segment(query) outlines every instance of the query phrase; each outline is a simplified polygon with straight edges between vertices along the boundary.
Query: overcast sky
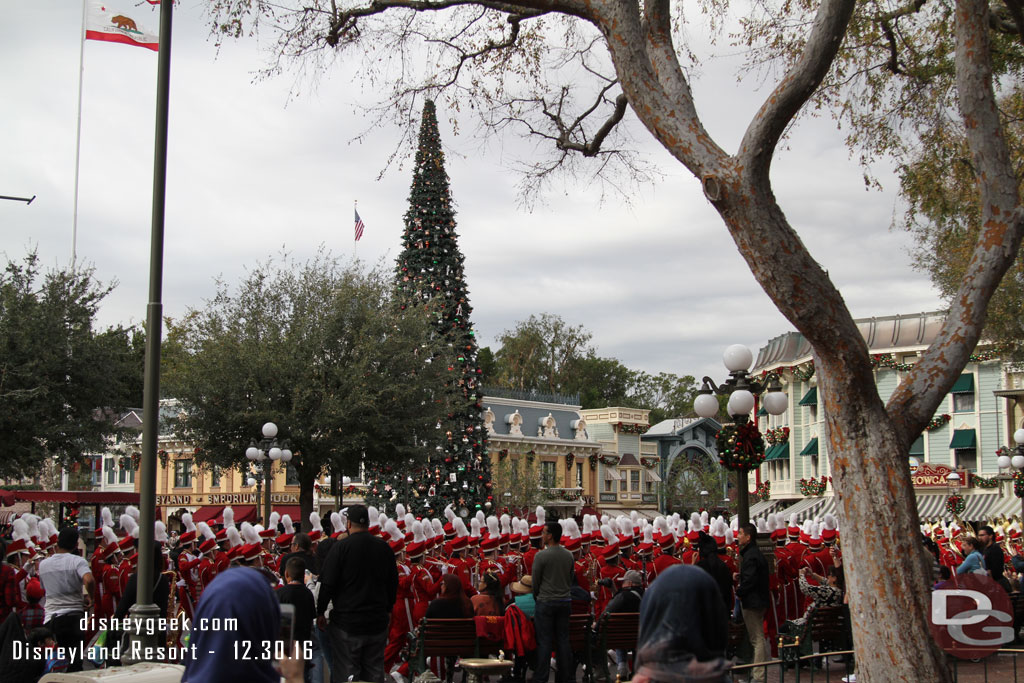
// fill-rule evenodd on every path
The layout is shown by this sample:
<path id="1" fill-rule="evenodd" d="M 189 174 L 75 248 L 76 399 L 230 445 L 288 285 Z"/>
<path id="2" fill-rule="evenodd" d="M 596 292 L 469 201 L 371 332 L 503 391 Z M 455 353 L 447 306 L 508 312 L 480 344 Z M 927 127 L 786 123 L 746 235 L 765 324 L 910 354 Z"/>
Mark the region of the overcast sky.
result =
<path id="1" fill-rule="evenodd" d="M 530 313 L 552 312 L 590 329 L 599 352 L 640 370 L 725 377 L 720 354 L 729 343 L 745 343 L 754 349 L 791 328 L 756 284 L 697 182 L 641 131 L 644 148 L 666 177 L 642 189 L 630 208 L 613 197 L 601 205 L 597 188 L 567 185 L 545 195 L 545 204 L 530 212 L 519 207 L 511 164 L 517 148 L 515 139 L 483 146 L 466 125 L 455 137 L 446 111 L 439 111 L 476 329 L 483 346 Z M 173 47 L 163 301 L 165 316 L 178 317 L 213 294 L 215 276 L 237 283 L 246 271 L 284 248 L 302 261 L 323 245 L 340 255 L 351 254 L 354 200 L 367 227 L 357 255 L 372 260 L 397 256 L 411 177 L 408 162 L 376 180 L 400 134 L 393 129 L 376 129 L 358 143 L 349 142 L 369 126 L 356 107 L 374 96 L 359 87 L 356 65 L 338 65 L 313 88 L 293 74 L 270 80 L 253 79 L 266 57 L 253 39 L 228 44 L 218 53 L 208 36 L 199 0 L 187 0 L 176 8 Z M 34 246 L 47 266 L 67 265 L 71 254 L 81 4 L 76 0 L 35 0 L 6 8 L 0 32 L 0 195 L 38 196 L 31 205 L 0 200 L 0 251 L 16 261 Z M 147 302 L 157 53 L 137 47 L 89 41 L 85 42 L 77 253 L 103 281 L 120 283 L 102 307 L 101 323 L 144 322 Z M 889 229 L 898 207 L 892 177 L 881 174 L 888 191 L 868 191 L 831 120 L 801 122 L 774 164 L 773 180 L 780 203 L 816 259 L 827 269 L 856 317 L 914 313 L 942 307 L 926 276 L 910 269 L 908 235 Z M 730 60 L 708 61 L 694 87 L 701 114 L 720 144 L 732 150 L 766 90 L 754 81 L 736 83 Z M 124 0 L 121 7 L 155 33 L 159 11 Z"/>

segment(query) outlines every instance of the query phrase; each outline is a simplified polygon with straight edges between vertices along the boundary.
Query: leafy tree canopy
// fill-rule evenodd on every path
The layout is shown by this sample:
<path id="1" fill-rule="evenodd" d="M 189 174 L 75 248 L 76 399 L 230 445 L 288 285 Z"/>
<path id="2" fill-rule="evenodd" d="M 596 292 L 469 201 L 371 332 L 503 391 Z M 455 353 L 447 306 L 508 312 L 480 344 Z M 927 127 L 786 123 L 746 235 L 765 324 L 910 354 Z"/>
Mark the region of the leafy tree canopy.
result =
<path id="1" fill-rule="evenodd" d="M 56 269 L 42 273 L 37 255 L 33 250 L 21 262 L 9 261 L 0 276 L 0 373 L 0 437 L 5 445 L 4 456 L 0 461 L 0 476 L 16 478 L 37 474 L 49 458 L 55 458 L 62 464 L 69 464 L 86 454 L 105 450 L 108 439 L 116 434 L 114 424 L 122 409 L 142 404 L 143 334 L 136 328 L 114 327 L 98 331 L 94 320 L 100 304 L 113 288 L 95 281 L 92 269 Z"/>
<path id="2" fill-rule="evenodd" d="M 367 270 L 359 262 L 345 263 L 323 251 L 306 263 L 295 263 L 284 254 L 256 268 L 234 289 L 219 281 L 217 295 L 202 309 L 190 310 L 180 321 L 169 321 L 164 363 L 166 392 L 182 400 L 184 411 L 177 430 L 198 447 L 197 462 L 228 467 L 245 468 L 244 450 L 267 420 L 279 425 L 279 438 L 289 439 L 300 483 L 303 520 L 311 509 L 313 485 L 319 473 L 332 469 L 354 472 L 363 456 L 368 462 L 395 464 L 420 456 L 414 434 L 426 434 L 450 409 L 442 388 L 446 369 L 432 360 L 441 350 L 424 310 L 411 308 L 401 312 L 393 297 L 389 275 L 380 265 Z"/>

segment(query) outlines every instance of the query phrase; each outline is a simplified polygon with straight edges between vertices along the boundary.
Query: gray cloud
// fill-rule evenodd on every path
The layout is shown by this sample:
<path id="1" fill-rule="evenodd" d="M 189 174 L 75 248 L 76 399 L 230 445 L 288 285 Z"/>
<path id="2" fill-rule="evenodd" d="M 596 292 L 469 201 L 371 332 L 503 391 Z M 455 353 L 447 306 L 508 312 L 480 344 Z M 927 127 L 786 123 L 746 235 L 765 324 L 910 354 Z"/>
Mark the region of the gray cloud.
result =
<path id="1" fill-rule="evenodd" d="M 557 184 L 531 214 L 519 208 L 510 162 L 534 143 L 512 139 L 483 143 L 468 134 L 453 135 L 442 111 L 442 125 L 476 325 L 483 345 L 530 314 L 551 311 L 592 330 L 599 352 L 646 370 L 724 377 L 721 350 L 737 341 L 755 347 L 790 328 L 755 282 L 698 185 L 642 130 L 635 133 L 642 150 L 665 170 L 666 178 L 640 189 L 630 206 L 583 181 Z M 370 260 L 397 255 L 410 179 L 408 161 L 376 181 L 400 133 L 386 126 L 369 132 L 358 144 L 349 141 L 371 125 L 359 115 L 358 64 L 338 65 L 314 89 L 301 80 L 302 95 L 289 100 L 294 76 L 253 83 L 253 74 L 265 61 L 251 41 L 226 45 L 218 58 L 196 7 L 178 6 L 173 62 L 164 295 L 165 313 L 175 318 L 212 295 L 217 275 L 232 283 L 284 247 L 298 259 L 309 258 L 322 243 L 341 255 L 352 254 L 352 205 L 356 198 L 367 229 L 357 255 Z M 79 13 L 74 4 L 43 0 L 10 9 L 0 27 L 0 58 L 11 67 L 0 72 L 0 129 L 4 130 L 0 194 L 39 194 L 32 206 L 0 201 L 0 250 L 15 259 L 34 243 L 46 264 L 65 264 L 70 257 Z M 99 279 L 121 282 L 101 310 L 104 324 L 144 320 L 148 274 L 156 54 L 144 49 L 90 42 L 86 44 L 78 250 L 81 259 L 95 265 Z M 895 194 L 868 192 L 831 121 L 801 121 L 775 162 L 773 177 L 782 206 L 814 255 L 839 286 L 856 317 L 928 310 L 940 305 L 926 277 L 909 269 L 907 234 L 890 231 Z M 765 91 L 748 92 L 721 74 L 731 62 L 708 63 L 695 89 L 713 132 L 734 146 Z"/>

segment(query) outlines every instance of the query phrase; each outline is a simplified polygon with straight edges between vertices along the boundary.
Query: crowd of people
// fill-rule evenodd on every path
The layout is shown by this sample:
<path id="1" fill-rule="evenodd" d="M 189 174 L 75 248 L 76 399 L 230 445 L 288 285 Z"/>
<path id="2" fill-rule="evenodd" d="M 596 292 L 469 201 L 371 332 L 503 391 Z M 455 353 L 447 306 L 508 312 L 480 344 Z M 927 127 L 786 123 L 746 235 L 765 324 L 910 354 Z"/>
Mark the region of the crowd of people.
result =
<path id="1" fill-rule="evenodd" d="M 154 601 L 163 615 L 189 625 L 160 635 L 181 648 L 185 681 L 278 680 L 280 667 L 296 681 L 350 681 L 404 681 L 412 678 L 410 636 L 423 618 L 480 618 L 506 625 L 494 638 L 504 638 L 515 660 L 513 680 L 548 681 L 553 663 L 557 683 L 572 681 L 582 655 L 569 649 L 569 615 L 640 612 L 640 630 L 636 650 L 611 653 L 616 677 L 656 680 L 685 660 L 701 671 L 724 671 L 729 620 L 744 624 L 757 663 L 770 659 L 779 633 L 799 633 L 810 607 L 841 604 L 843 580 L 836 519 L 827 514 L 822 524 L 774 515 L 741 527 L 703 513 L 646 519 L 639 515 L 547 521 L 541 506 L 527 519 L 508 515 L 461 518 L 448 508 L 444 519 L 416 519 L 399 504 L 391 515 L 357 504 L 323 521 L 313 512 L 306 532 L 298 530 L 289 517 L 272 513 L 267 525 L 235 524 L 231 508 L 225 508 L 222 524 L 193 523 L 189 514 L 182 515 L 183 532 L 169 536 L 163 522 L 156 522 Z M 21 639 L 66 648 L 71 657 L 45 662 L 44 670 L 79 670 L 86 664 L 74 648 L 97 637 L 82 624 L 127 616 L 135 598 L 139 512 L 130 506 L 116 523 L 104 509 L 89 560 L 79 554 L 79 533 L 26 514 L 16 521 L 0 575 L 0 622 L 15 614 Z M 239 643 L 280 642 L 281 604 L 293 615 L 295 648 L 270 653 L 239 650 Z M 209 616 L 236 619 L 244 628 L 203 630 L 199 625 Z M 612 678 L 607 653 L 592 653 L 598 681 Z M 775 540 L 774 572 L 755 541 L 765 534 Z M 687 619 L 676 626 L 667 610 L 685 607 Z M 753 669 L 752 680 L 764 680 L 764 669 Z M 429 662 L 441 674 L 445 662 Z"/>

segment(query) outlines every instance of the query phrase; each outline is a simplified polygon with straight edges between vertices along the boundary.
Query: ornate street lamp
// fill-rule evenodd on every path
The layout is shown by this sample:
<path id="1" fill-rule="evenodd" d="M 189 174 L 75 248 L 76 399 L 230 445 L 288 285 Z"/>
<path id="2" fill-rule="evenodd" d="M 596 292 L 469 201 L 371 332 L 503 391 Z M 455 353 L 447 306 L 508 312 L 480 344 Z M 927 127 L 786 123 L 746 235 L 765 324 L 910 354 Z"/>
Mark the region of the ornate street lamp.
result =
<path id="1" fill-rule="evenodd" d="M 267 422 L 262 428 L 263 438 L 258 442 L 253 439 L 245 453 L 247 459 L 261 467 L 261 477 L 265 482 L 265 489 L 263 493 L 263 523 L 268 525 L 271 509 L 271 477 L 273 464 L 278 461 L 286 463 L 292 459 L 292 452 L 288 448 L 288 444 L 286 440 L 279 445 L 277 440 L 278 428 L 273 422 Z M 258 477 L 256 482 L 257 488 L 257 503 L 260 497 L 260 482 Z"/>
<path id="2" fill-rule="evenodd" d="M 1024 428 L 1016 430 L 1013 436 L 1016 446 L 1012 453 L 1012 457 L 1005 452 L 997 458 L 997 464 L 1001 471 L 1011 467 L 1018 471 L 1024 470 Z M 1022 497 L 1022 518 L 1024 518 L 1024 497 Z M 1007 475 L 1011 481 L 1015 480 L 1017 475 Z"/>
<path id="3" fill-rule="evenodd" d="M 788 399 L 776 374 L 771 372 L 761 381 L 751 378 L 748 372 L 753 360 L 752 352 L 744 345 L 737 344 L 727 347 L 722 359 L 729 372 L 729 378 L 720 387 L 709 377 L 703 377 L 703 386 L 694 402 L 694 410 L 700 417 L 711 418 L 718 412 L 718 401 L 715 394 L 729 396 L 727 411 L 737 429 L 748 422 L 750 413 L 754 409 L 757 398 L 763 395 L 762 404 L 766 411 L 773 415 L 780 415 L 786 411 Z M 737 475 L 737 497 L 739 524 L 749 523 L 749 496 L 747 476 L 750 469 L 734 465 Z"/>

